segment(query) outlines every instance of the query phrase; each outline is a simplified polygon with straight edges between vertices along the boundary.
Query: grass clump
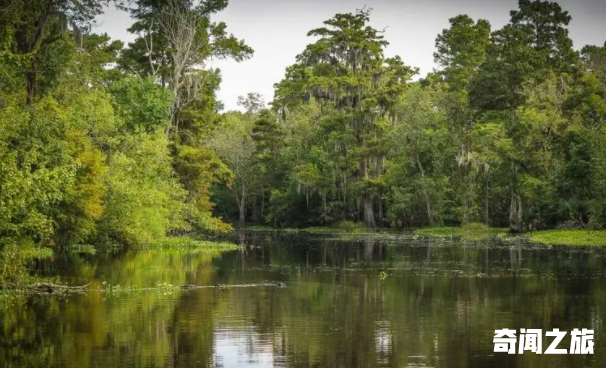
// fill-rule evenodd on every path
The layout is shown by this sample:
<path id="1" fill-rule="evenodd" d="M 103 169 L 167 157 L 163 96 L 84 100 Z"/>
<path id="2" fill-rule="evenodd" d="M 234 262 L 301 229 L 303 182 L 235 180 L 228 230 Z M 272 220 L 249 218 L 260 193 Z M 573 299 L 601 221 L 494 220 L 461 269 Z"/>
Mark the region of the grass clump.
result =
<path id="1" fill-rule="evenodd" d="M 544 230 L 531 233 L 529 236 L 530 241 L 542 244 L 574 246 L 606 246 L 606 231 L 594 230 L 564 229 L 557 229 L 555 230 Z"/>
<path id="2" fill-rule="evenodd" d="M 507 233 L 507 228 L 495 228 L 479 223 L 470 223 L 459 227 L 448 227 L 442 226 L 418 229 L 414 231 L 416 235 L 424 235 L 436 237 L 460 237 L 465 239 L 474 240 L 486 239 L 487 238 Z"/>
<path id="3" fill-rule="evenodd" d="M 138 246 L 135 248 L 144 249 L 160 249 L 173 250 L 177 249 L 188 250 L 196 250 L 213 252 L 214 251 L 227 251 L 240 249 L 240 247 L 234 243 L 222 241 L 211 241 L 198 239 L 188 236 L 178 236 L 174 237 L 167 237 L 158 239 L 148 244 Z"/>

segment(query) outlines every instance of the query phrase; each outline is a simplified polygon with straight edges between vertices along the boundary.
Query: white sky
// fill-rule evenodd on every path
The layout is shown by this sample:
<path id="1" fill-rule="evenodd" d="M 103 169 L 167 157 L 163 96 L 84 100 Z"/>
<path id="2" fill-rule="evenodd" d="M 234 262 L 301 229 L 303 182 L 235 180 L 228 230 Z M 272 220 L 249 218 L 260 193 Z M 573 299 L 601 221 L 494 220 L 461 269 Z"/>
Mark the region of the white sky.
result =
<path id="1" fill-rule="evenodd" d="M 379 30 L 386 27 L 385 36 L 390 43 L 386 51 L 386 56 L 400 55 L 406 64 L 420 68 L 420 74 L 424 75 L 434 68 L 433 55 L 436 35 L 449 26 L 448 19 L 459 14 L 467 14 L 474 19 L 488 19 L 494 31 L 509 21 L 509 10 L 517 8 L 517 0 L 426 0 L 422 1 L 406 0 L 362 0 L 358 1 L 332 0 L 230 0 L 228 7 L 213 18 L 227 23 L 228 31 L 242 39 L 256 51 L 251 59 L 239 63 L 232 61 L 214 61 L 213 66 L 221 68 L 223 79 L 218 97 L 224 104 L 226 110 L 237 109 L 237 97 L 252 92 L 261 93 L 268 102 L 273 98 L 273 85 L 283 78 L 286 67 L 294 63 L 296 55 L 300 53 L 311 40 L 306 35 L 309 30 L 321 26 L 323 21 L 329 19 L 337 13 L 352 12 L 365 5 L 373 9 L 371 25 Z M 573 16 L 569 29 L 575 48 L 579 49 L 588 44 L 603 45 L 606 40 L 606 0 L 561 0 L 557 2 Z M 97 19 L 98 26 L 93 28 L 94 33 L 107 33 L 111 38 L 132 41 L 135 37 L 126 31 L 132 22 L 128 14 L 110 7 L 105 13 Z"/>

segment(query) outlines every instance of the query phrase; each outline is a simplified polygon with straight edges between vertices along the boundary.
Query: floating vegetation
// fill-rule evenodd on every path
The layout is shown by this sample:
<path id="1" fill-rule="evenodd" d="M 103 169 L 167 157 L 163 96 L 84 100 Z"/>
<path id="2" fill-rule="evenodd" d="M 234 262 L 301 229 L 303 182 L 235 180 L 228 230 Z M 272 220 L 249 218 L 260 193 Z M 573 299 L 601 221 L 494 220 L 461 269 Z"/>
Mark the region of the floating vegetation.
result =
<path id="1" fill-rule="evenodd" d="M 180 290 L 209 289 L 217 289 L 222 290 L 234 288 L 286 288 L 286 284 L 282 282 L 275 282 L 273 281 L 260 283 L 242 284 L 230 284 L 208 285 L 197 285 L 193 284 L 175 285 L 165 282 L 157 283 L 155 287 L 137 287 L 116 285 L 103 281 L 100 288 L 95 291 L 106 293 L 107 296 L 113 296 L 128 293 L 133 293 L 147 291 L 155 291 L 162 295 L 166 296 L 171 295 L 173 291 Z M 86 288 L 88 285 L 81 287 L 73 287 L 73 289 L 80 288 Z"/>
<path id="2" fill-rule="evenodd" d="M 542 244 L 555 245 L 578 246 L 606 246 L 606 231 L 590 230 L 562 229 L 557 230 L 547 230 L 534 232 L 527 236 L 530 241 Z"/>
<path id="3" fill-rule="evenodd" d="M 348 231 L 346 230 L 337 228 L 327 227 L 307 227 L 303 228 L 284 228 L 272 229 L 272 231 L 275 231 L 287 233 L 299 233 L 320 234 L 327 234 L 344 233 Z"/>
<path id="4" fill-rule="evenodd" d="M 480 240 L 489 238 L 495 236 L 501 236 L 507 233 L 507 228 L 493 228 L 480 223 L 471 223 L 458 227 L 434 227 L 419 229 L 415 230 L 415 234 L 446 238 L 447 237 L 459 237 L 470 240 Z"/>
<path id="5" fill-rule="evenodd" d="M 134 249 L 147 249 L 174 250 L 199 251 L 214 252 L 230 251 L 240 249 L 240 246 L 230 242 L 220 241 L 213 241 L 197 239 L 189 236 L 179 236 L 177 237 L 169 237 L 158 239 L 153 242 L 148 244 L 135 246 Z"/>

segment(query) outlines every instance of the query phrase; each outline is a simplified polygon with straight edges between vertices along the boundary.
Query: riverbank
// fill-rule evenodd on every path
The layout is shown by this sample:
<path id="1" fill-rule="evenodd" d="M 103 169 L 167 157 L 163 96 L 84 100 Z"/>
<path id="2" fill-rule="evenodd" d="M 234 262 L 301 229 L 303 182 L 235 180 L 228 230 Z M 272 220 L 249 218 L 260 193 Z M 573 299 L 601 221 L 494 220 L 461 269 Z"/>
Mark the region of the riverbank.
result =
<path id="1" fill-rule="evenodd" d="M 497 235 L 503 235 L 507 234 L 507 228 L 493 228 L 482 224 L 474 223 L 457 227 L 439 226 L 415 229 L 391 229 L 387 228 L 371 229 L 366 228 L 363 224 L 353 223 L 342 224 L 326 227 L 285 228 L 276 228 L 264 226 L 252 226 L 247 228 L 248 231 L 273 231 L 287 233 L 331 234 L 335 234 L 340 236 L 357 235 L 371 235 L 375 236 L 401 234 L 411 234 L 421 236 L 428 236 L 445 238 L 448 237 L 462 237 L 468 239 L 479 239 Z"/>
<path id="2" fill-rule="evenodd" d="M 606 245 L 606 231 L 600 230 L 570 229 L 554 229 L 550 230 L 543 230 L 529 233 L 525 233 L 518 235 L 532 243 L 547 245 L 602 247 Z M 508 228 L 493 228 L 478 224 L 470 224 L 470 225 L 459 227 L 439 227 L 419 229 L 415 230 L 415 234 L 437 237 L 459 237 L 470 240 L 480 240 L 494 236 L 503 237 L 508 236 Z M 519 236 L 514 234 L 511 237 Z"/>
<path id="3" fill-rule="evenodd" d="M 491 227 L 477 223 L 454 227 L 446 226 L 439 226 L 400 231 L 391 229 L 367 229 L 362 226 L 351 226 L 347 228 L 333 227 L 285 228 L 281 229 L 264 226 L 250 226 L 247 231 L 271 232 L 319 234 L 333 234 L 341 237 L 370 235 L 375 236 L 413 233 L 414 236 L 423 236 L 439 238 L 450 238 L 459 237 L 466 240 L 481 240 L 493 237 L 499 237 L 503 238 L 509 236 L 508 229 Z M 582 246 L 606 246 L 606 231 L 600 230 L 566 229 L 555 229 L 551 230 L 544 230 L 518 235 L 530 242 L 547 245 Z M 514 233 L 511 237 L 519 236 Z"/>
<path id="4" fill-rule="evenodd" d="M 416 229 L 413 232 L 417 235 L 438 237 L 442 238 L 447 237 L 459 237 L 471 240 L 479 240 L 491 237 L 492 236 L 503 236 L 507 234 L 507 228 L 497 228 L 491 227 L 478 223 L 472 223 L 457 227 L 446 227 L 442 226 Z"/>

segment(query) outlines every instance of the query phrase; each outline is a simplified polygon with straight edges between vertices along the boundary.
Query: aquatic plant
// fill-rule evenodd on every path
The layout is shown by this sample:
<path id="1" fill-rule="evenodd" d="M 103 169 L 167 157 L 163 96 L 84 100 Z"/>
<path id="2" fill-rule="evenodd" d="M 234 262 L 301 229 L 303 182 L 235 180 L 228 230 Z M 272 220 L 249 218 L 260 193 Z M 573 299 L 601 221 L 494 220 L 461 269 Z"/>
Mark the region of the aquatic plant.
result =
<path id="1" fill-rule="evenodd" d="M 416 235 L 423 235 L 437 237 L 460 237 L 471 240 L 477 240 L 491 237 L 506 234 L 507 230 L 506 228 L 493 228 L 480 223 L 472 223 L 457 227 L 431 227 L 414 230 Z"/>
<path id="2" fill-rule="evenodd" d="M 179 236 L 175 237 L 166 237 L 154 240 L 153 242 L 147 244 L 135 246 L 135 249 L 183 249 L 192 250 L 215 251 L 227 251 L 240 249 L 240 247 L 234 243 L 222 241 L 212 241 L 199 239 L 189 236 Z"/>
<path id="3" fill-rule="evenodd" d="M 592 230 L 562 229 L 556 230 L 547 230 L 534 232 L 529 234 L 528 237 L 530 241 L 542 244 L 575 246 L 606 246 L 606 231 Z"/>

